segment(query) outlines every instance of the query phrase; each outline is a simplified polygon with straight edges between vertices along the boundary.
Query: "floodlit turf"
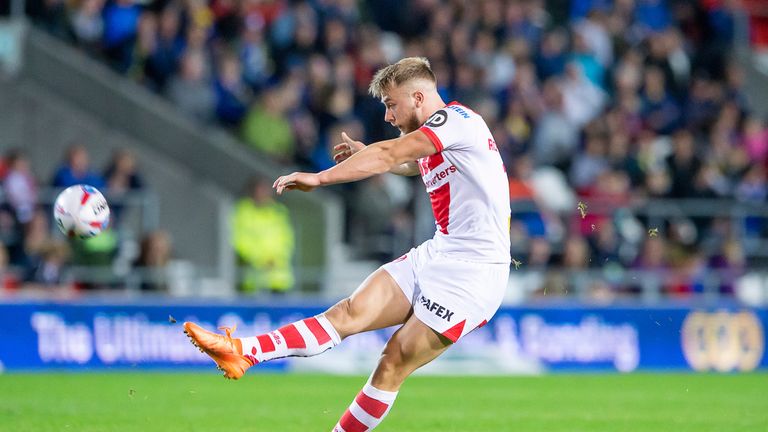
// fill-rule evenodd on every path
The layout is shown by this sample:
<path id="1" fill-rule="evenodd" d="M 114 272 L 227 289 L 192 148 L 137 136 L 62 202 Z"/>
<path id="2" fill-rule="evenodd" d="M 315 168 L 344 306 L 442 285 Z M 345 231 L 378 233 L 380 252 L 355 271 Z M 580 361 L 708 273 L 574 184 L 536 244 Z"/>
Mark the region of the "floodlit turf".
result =
<path id="1" fill-rule="evenodd" d="M 651 432 L 768 431 L 768 375 L 633 374 L 629 375 L 557 375 L 538 377 L 413 377 L 404 386 L 391 414 L 377 431 L 419 432 L 438 431 L 600 432 L 647 431 Z M 88 374 L 18 374 L 0 375 L 0 431 L 113 431 L 164 432 L 223 431 L 328 432 L 365 381 L 364 377 L 252 374 L 232 383 L 212 374 L 111 373 Z"/>

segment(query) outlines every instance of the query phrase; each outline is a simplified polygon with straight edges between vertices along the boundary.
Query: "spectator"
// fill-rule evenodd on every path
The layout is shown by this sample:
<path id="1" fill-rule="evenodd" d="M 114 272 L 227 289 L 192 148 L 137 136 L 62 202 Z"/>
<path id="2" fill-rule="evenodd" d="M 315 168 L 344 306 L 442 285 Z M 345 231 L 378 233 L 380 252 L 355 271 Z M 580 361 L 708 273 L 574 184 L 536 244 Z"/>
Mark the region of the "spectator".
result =
<path id="1" fill-rule="evenodd" d="M 536 68 L 539 79 L 543 82 L 552 77 L 561 75 L 564 71 L 567 58 L 566 49 L 568 42 L 567 36 L 560 29 L 556 29 L 544 35 L 538 57 L 536 59 Z"/>
<path id="2" fill-rule="evenodd" d="M 295 246 L 293 229 L 287 208 L 272 198 L 271 184 L 261 178 L 254 178 L 249 184 L 247 190 L 248 195 L 237 202 L 232 217 L 232 242 L 241 264 L 245 266 L 240 289 L 248 294 L 261 290 L 268 290 L 274 292 L 285 292 L 293 287 L 294 281 L 291 263 Z"/>
<path id="3" fill-rule="evenodd" d="M 28 224 L 32 218 L 35 207 L 38 201 L 38 194 L 36 181 L 31 171 L 29 162 L 24 154 L 18 150 L 12 150 L 6 154 L 7 172 L 2 183 L 3 191 L 6 198 L 15 212 L 16 220 L 22 224 Z"/>
<path id="4" fill-rule="evenodd" d="M 570 172 L 571 184 L 578 190 L 584 191 L 590 187 L 601 174 L 608 170 L 609 166 L 606 156 L 606 150 L 607 144 L 604 137 L 599 135 L 594 135 L 586 138 L 585 150 L 584 153 L 579 153 L 574 160 Z"/>
<path id="5" fill-rule="evenodd" d="M 543 97 L 546 107 L 536 125 L 532 142 L 535 160 L 538 165 L 551 164 L 560 168 L 568 165 L 570 159 L 578 144 L 578 127 L 565 112 L 562 92 L 555 81 L 551 80 L 544 84 Z"/>
<path id="6" fill-rule="evenodd" d="M 205 73 L 204 56 L 200 51 L 187 51 L 180 60 L 180 74 L 171 78 L 167 91 L 167 95 L 183 113 L 200 122 L 207 123 L 213 120 L 216 95 Z"/>
<path id="7" fill-rule="evenodd" d="M 255 91 L 259 90 L 266 84 L 271 72 L 271 67 L 268 52 L 268 47 L 264 37 L 265 26 L 262 20 L 254 19 L 246 20 L 241 44 L 239 48 L 239 53 L 243 68 L 243 76 L 248 85 Z"/>
<path id="8" fill-rule="evenodd" d="M 31 269 L 30 275 L 27 280 L 33 284 L 38 284 L 46 286 L 60 286 L 66 283 L 65 275 L 65 271 L 70 255 L 70 251 L 66 243 L 56 240 L 49 240 L 40 245 L 37 258 Z"/>
<path id="9" fill-rule="evenodd" d="M 141 286 L 142 290 L 161 291 L 167 291 L 167 281 L 165 275 L 166 268 L 170 261 L 172 254 L 172 244 L 170 235 L 167 232 L 158 230 L 148 233 L 142 238 L 140 246 L 140 253 L 134 265 L 142 272 L 142 282 Z"/>
<path id="10" fill-rule="evenodd" d="M 761 119 L 755 115 L 751 115 L 745 120 L 743 128 L 742 142 L 751 160 L 758 162 L 764 162 L 768 156 L 768 130 Z"/>
<path id="11" fill-rule="evenodd" d="M 745 252 L 741 240 L 731 237 L 724 241 L 721 248 L 715 255 L 711 257 L 708 264 L 710 268 L 716 271 L 719 277 L 719 292 L 725 294 L 733 294 L 734 290 L 734 286 L 739 277 L 741 277 L 746 269 L 746 261 Z"/>
<path id="12" fill-rule="evenodd" d="M 657 133 L 666 135 L 671 133 L 680 125 L 681 110 L 676 102 L 668 91 L 666 81 L 663 72 L 657 67 L 648 67 L 645 72 L 644 79 L 644 86 L 642 94 L 642 109 L 641 114 L 648 128 Z"/>
<path id="13" fill-rule="evenodd" d="M 148 74 L 150 67 L 151 58 L 158 49 L 158 20 L 156 14 L 148 10 L 141 13 L 138 20 L 136 40 L 131 55 L 129 68 L 126 73 L 151 88 L 153 88 Z"/>
<path id="14" fill-rule="evenodd" d="M 124 200 L 129 193 L 142 190 L 144 186 L 144 182 L 137 170 L 136 165 L 136 160 L 134 155 L 130 150 L 121 149 L 114 152 L 112 159 L 104 173 L 104 177 L 106 180 L 106 189 L 104 192 L 109 200 L 112 219 L 111 227 L 119 225 L 121 216 L 124 208 Z"/>
<path id="15" fill-rule="evenodd" d="M 643 244 L 641 253 L 634 263 L 634 267 L 643 270 L 663 270 L 667 268 L 669 262 L 667 252 L 667 244 L 664 238 L 657 234 L 657 235 L 648 237 Z"/>
<path id="16" fill-rule="evenodd" d="M 512 220 L 520 224 L 523 228 L 522 232 L 528 238 L 541 238 L 546 236 L 546 228 L 544 219 L 539 209 L 535 199 L 535 192 L 530 182 L 531 177 L 533 173 L 533 166 L 530 157 L 522 155 L 515 158 L 512 164 L 509 184 L 512 209 Z"/>
<path id="17" fill-rule="evenodd" d="M 106 191 L 112 197 L 118 198 L 129 192 L 142 189 L 144 183 L 137 170 L 135 156 L 130 150 L 120 149 L 113 153 L 112 159 L 104 173 L 107 187 Z"/>
<path id="18" fill-rule="evenodd" d="M 164 91 L 171 76 L 177 71 L 178 63 L 184 48 L 184 40 L 180 34 L 180 11 L 171 3 L 163 8 L 158 19 L 156 43 L 153 50 L 147 59 L 145 64 L 144 71 L 145 76 L 148 80 L 151 89 L 160 92 Z"/>
<path id="19" fill-rule="evenodd" d="M 52 182 L 52 186 L 59 188 L 64 188 L 79 184 L 87 184 L 102 190 L 106 183 L 103 177 L 95 172 L 90 167 L 89 155 L 86 147 L 81 144 L 74 144 L 69 147 L 66 156 L 66 161 L 57 169 Z"/>
<path id="20" fill-rule="evenodd" d="M 113 226 L 113 221 L 110 225 L 97 236 L 84 239 L 75 239 L 70 240 L 71 256 L 72 265 L 82 266 L 95 267 L 97 271 L 106 268 L 110 268 L 118 252 L 118 238 Z M 84 288 L 97 288 L 102 285 L 89 282 L 80 285 Z"/>
<path id="21" fill-rule="evenodd" d="M 696 153 L 694 138 L 691 132 L 684 129 L 676 131 L 673 137 L 673 144 L 674 152 L 666 159 L 667 167 L 671 175 L 671 188 L 669 192 L 669 196 L 675 198 L 687 198 L 695 196 L 694 183 L 690 180 L 694 178 L 701 168 L 701 162 Z"/>
<path id="22" fill-rule="evenodd" d="M 24 230 L 17 220 L 15 211 L 9 204 L 2 204 L 0 207 L 0 240 L 5 247 L 7 251 L 10 265 L 25 267 L 28 263 L 27 257 L 24 249 Z"/>
<path id="23" fill-rule="evenodd" d="M 226 126 L 238 126 L 246 114 L 248 102 L 250 98 L 250 91 L 242 77 L 242 68 L 239 59 L 231 54 L 227 53 L 220 59 L 215 82 L 215 88 L 217 100 L 216 105 L 216 114 L 219 121 Z"/>
<path id="24" fill-rule="evenodd" d="M 255 149 L 280 161 L 288 162 L 293 153 L 293 138 L 290 126 L 285 114 L 285 88 L 278 86 L 266 90 L 262 96 L 260 103 L 254 104 L 249 111 L 243 125 L 243 139 Z"/>
<path id="25" fill-rule="evenodd" d="M 66 243 L 52 238 L 48 215 L 41 209 L 37 209 L 33 214 L 32 218 L 24 229 L 24 240 L 23 247 L 25 259 L 23 263 L 26 272 L 25 281 L 45 285 L 59 285 L 64 281 L 63 276 L 64 269 L 70 257 L 70 250 Z"/>
<path id="26" fill-rule="evenodd" d="M 129 69 L 132 61 L 132 54 L 134 38 L 137 32 L 138 23 L 141 12 L 140 6 L 133 0 L 113 0 L 108 3 L 104 9 L 104 44 L 105 52 L 113 68 L 119 72 L 124 73 Z"/>
<path id="27" fill-rule="evenodd" d="M 75 42 L 87 52 L 92 55 L 97 55 L 102 48 L 102 42 L 104 30 L 104 23 L 102 15 L 105 0 L 81 0 L 75 10 L 71 13 L 69 17 L 71 29 Z"/>
<path id="28" fill-rule="evenodd" d="M 597 223 L 594 231 L 594 235 L 590 236 L 589 241 L 594 257 L 591 261 L 589 266 L 595 268 L 603 268 L 609 265 L 621 264 L 620 248 L 621 242 L 615 227 L 613 221 L 608 218 Z"/>

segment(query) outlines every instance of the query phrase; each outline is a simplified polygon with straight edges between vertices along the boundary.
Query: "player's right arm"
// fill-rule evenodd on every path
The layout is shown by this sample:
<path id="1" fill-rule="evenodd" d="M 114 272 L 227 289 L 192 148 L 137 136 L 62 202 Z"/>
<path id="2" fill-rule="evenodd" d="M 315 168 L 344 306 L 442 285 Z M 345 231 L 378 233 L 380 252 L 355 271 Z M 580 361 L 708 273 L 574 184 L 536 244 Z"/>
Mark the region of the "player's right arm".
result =
<path id="1" fill-rule="evenodd" d="M 355 153 L 367 147 L 362 142 L 353 140 L 344 132 L 341 133 L 343 142 L 334 146 L 333 149 L 333 158 L 335 163 L 340 163 L 347 159 Z M 415 161 L 410 161 L 399 165 L 389 170 L 390 173 L 405 176 L 415 176 L 420 174 L 417 162 Z"/>

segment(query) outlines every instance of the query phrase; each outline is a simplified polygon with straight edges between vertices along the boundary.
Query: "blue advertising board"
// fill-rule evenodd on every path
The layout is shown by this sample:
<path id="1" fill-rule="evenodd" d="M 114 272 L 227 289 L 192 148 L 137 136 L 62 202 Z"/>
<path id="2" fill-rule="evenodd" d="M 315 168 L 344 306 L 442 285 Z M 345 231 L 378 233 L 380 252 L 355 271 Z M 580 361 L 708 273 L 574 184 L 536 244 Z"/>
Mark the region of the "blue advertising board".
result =
<path id="1" fill-rule="evenodd" d="M 748 371 L 768 367 L 765 328 L 768 321 L 768 310 L 733 307 L 699 309 L 677 306 L 647 308 L 633 307 L 594 307 L 569 305 L 560 307 L 503 307 L 489 324 L 465 336 L 441 358 L 424 368 L 423 373 L 477 373 L 492 374 L 590 370 L 627 372 L 642 370 Z M 222 304 L 205 305 L 184 303 L 150 304 L 133 303 L 127 304 L 23 302 L 19 303 L 0 303 L 0 370 L 19 371 L 57 369 L 210 368 L 211 361 L 191 345 L 183 334 L 181 324 L 186 320 L 196 321 L 208 329 L 237 325 L 237 337 L 264 333 L 287 323 L 322 312 L 326 306 Z M 314 371 L 337 373 L 369 373 L 385 342 L 394 330 L 390 328 L 351 337 L 329 352 L 317 357 L 279 360 L 258 366 L 267 370 Z"/>

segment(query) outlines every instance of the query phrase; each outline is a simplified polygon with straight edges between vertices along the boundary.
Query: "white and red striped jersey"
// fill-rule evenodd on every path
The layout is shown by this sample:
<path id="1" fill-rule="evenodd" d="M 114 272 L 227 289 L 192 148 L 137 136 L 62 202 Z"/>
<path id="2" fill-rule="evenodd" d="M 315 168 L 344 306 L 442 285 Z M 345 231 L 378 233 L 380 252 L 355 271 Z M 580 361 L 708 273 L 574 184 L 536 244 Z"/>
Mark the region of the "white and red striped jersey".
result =
<path id="1" fill-rule="evenodd" d="M 491 263 L 510 263 L 509 217 L 510 212 L 509 186 L 505 168 L 495 142 L 487 125 L 480 115 L 456 102 L 452 102 L 432 115 L 419 130 L 427 135 L 437 149 L 437 153 L 418 160 L 421 175 L 430 198 L 437 228 L 433 241 L 437 251 L 448 256 L 471 261 Z"/>

